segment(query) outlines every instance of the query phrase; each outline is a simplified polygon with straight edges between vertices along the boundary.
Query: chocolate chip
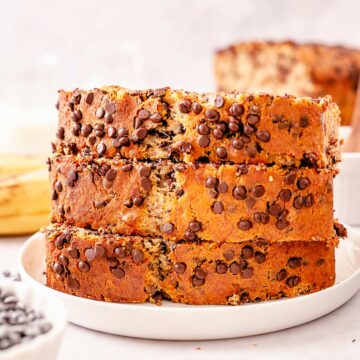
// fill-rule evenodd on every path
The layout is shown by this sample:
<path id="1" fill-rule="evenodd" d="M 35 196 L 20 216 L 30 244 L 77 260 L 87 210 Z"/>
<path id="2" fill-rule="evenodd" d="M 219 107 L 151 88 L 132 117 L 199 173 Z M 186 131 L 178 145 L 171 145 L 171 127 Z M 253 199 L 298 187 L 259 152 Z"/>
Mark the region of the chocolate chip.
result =
<path id="1" fill-rule="evenodd" d="M 224 258 L 229 261 L 233 259 L 235 256 L 235 254 L 233 250 L 226 250 L 223 254 Z"/>
<path id="2" fill-rule="evenodd" d="M 213 109 L 207 109 L 204 114 L 206 120 L 212 123 L 215 123 L 219 121 L 220 117 L 220 116 L 219 112 Z"/>
<path id="3" fill-rule="evenodd" d="M 223 131 L 222 131 L 219 129 L 214 129 L 213 132 L 214 137 L 217 139 L 222 139 L 224 135 Z"/>
<path id="4" fill-rule="evenodd" d="M 149 177 L 151 173 L 151 171 L 149 167 L 143 166 L 139 171 L 139 175 L 142 177 Z"/>
<path id="5" fill-rule="evenodd" d="M 141 180 L 141 185 L 144 189 L 146 191 L 150 191 L 152 187 L 152 183 L 150 179 L 146 177 L 142 177 Z"/>
<path id="6" fill-rule="evenodd" d="M 82 126 L 81 130 L 81 134 L 85 137 L 87 137 L 92 131 L 92 126 L 88 124 L 86 124 Z"/>
<path id="7" fill-rule="evenodd" d="M 119 264 L 119 260 L 115 257 L 107 257 L 107 259 L 106 259 L 108 263 L 109 266 L 113 268 L 114 267 L 118 266 Z"/>
<path id="8" fill-rule="evenodd" d="M 239 174 L 243 175 L 247 174 L 249 170 L 249 167 L 247 165 L 243 164 L 242 164 L 238 166 L 237 171 L 237 175 L 241 175 Z"/>
<path id="9" fill-rule="evenodd" d="M 99 155 L 104 155 L 106 151 L 106 145 L 103 143 L 99 143 L 97 146 L 97 151 Z"/>
<path id="10" fill-rule="evenodd" d="M 201 286 L 205 283 L 205 279 L 200 279 L 195 276 L 193 276 L 192 279 L 192 284 L 195 286 Z"/>
<path id="11" fill-rule="evenodd" d="M 347 237 L 347 230 L 344 225 L 340 224 L 342 223 L 335 222 L 334 225 L 334 229 L 336 233 L 336 235 L 342 238 Z"/>
<path id="12" fill-rule="evenodd" d="M 80 102 L 81 98 L 81 94 L 79 93 L 75 94 L 74 94 L 71 101 L 75 104 L 78 105 Z"/>
<path id="13" fill-rule="evenodd" d="M 145 139 L 145 138 L 147 135 L 147 130 L 144 128 L 141 127 L 137 129 L 133 132 L 133 137 L 134 141 L 139 141 Z"/>
<path id="14" fill-rule="evenodd" d="M 140 250 L 135 249 L 132 253 L 132 257 L 133 261 L 137 264 L 141 263 L 144 259 L 144 253 Z"/>
<path id="15" fill-rule="evenodd" d="M 55 261 L 52 267 L 53 271 L 58 274 L 61 274 L 62 273 L 64 269 L 62 265 L 60 263 L 56 262 Z"/>
<path id="16" fill-rule="evenodd" d="M 133 165 L 131 164 L 125 164 L 121 166 L 121 170 L 124 172 L 128 172 L 132 171 L 133 167 Z"/>
<path id="17" fill-rule="evenodd" d="M 305 199 L 305 207 L 309 208 L 309 207 L 313 206 L 314 202 L 314 198 L 312 194 L 310 194 L 306 196 Z"/>
<path id="18" fill-rule="evenodd" d="M 64 137 L 65 131 L 63 127 L 59 127 L 56 133 L 56 137 L 61 140 L 64 140 Z"/>
<path id="19" fill-rule="evenodd" d="M 237 275 L 241 270 L 241 266 L 240 264 L 236 262 L 232 262 L 230 265 L 229 269 L 230 271 L 233 275 Z"/>
<path id="20" fill-rule="evenodd" d="M 105 176 L 108 181 L 114 181 L 117 175 L 117 171 L 114 169 L 109 169 L 106 173 L 106 175 Z"/>
<path id="21" fill-rule="evenodd" d="M 260 141 L 264 142 L 268 142 L 269 141 L 271 137 L 269 132 L 265 130 L 259 130 L 256 132 L 256 136 Z"/>
<path id="22" fill-rule="evenodd" d="M 125 273 L 122 269 L 118 268 L 113 268 L 115 269 L 111 269 L 111 272 L 116 278 L 121 279 L 125 277 Z"/>
<path id="23" fill-rule="evenodd" d="M 93 261 L 95 258 L 95 251 L 91 248 L 87 248 L 89 249 L 86 249 L 84 253 L 85 255 L 85 256 L 89 262 Z"/>
<path id="24" fill-rule="evenodd" d="M 192 148 L 191 144 L 185 141 L 180 141 L 178 146 L 180 151 L 180 152 L 189 154 L 190 153 L 191 153 Z"/>
<path id="25" fill-rule="evenodd" d="M 185 236 L 185 239 L 192 241 L 196 239 L 196 234 L 192 231 L 191 230 L 187 230 L 185 233 L 184 238 Z"/>
<path id="26" fill-rule="evenodd" d="M 114 250 L 114 254 L 120 258 L 124 258 L 128 255 L 126 255 L 126 251 L 125 248 L 121 247 L 116 247 Z"/>
<path id="27" fill-rule="evenodd" d="M 270 215 L 275 216 L 273 217 L 278 217 L 280 214 L 282 210 L 280 206 L 279 205 L 275 203 L 270 206 L 269 211 Z"/>
<path id="28" fill-rule="evenodd" d="M 254 269 L 250 267 L 243 269 L 242 272 L 242 277 L 248 279 L 252 277 L 254 273 Z"/>
<path id="29" fill-rule="evenodd" d="M 199 103 L 195 102 L 193 102 L 191 106 L 191 110 L 196 114 L 200 114 L 201 110 L 202 112 L 202 107 Z"/>
<path id="30" fill-rule="evenodd" d="M 282 281 L 286 278 L 287 274 L 287 271 L 284 269 L 283 269 L 279 271 L 276 276 L 276 280 L 278 281 Z"/>
<path id="31" fill-rule="evenodd" d="M 242 248 L 242 253 L 241 251 L 242 256 L 246 259 L 249 259 L 253 257 L 253 248 L 250 246 L 247 245 Z"/>
<path id="32" fill-rule="evenodd" d="M 303 190 L 307 188 L 309 186 L 310 182 L 307 178 L 303 178 L 303 177 L 298 179 L 297 184 L 298 189 Z"/>
<path id="33" fill-rule="evenodd" d="M 217 264 L 216 263 L 216 267 L 215 269 L 216 273 L 221 274 L 225 274 L 227 272 L 227 268 L 228 269 L 226 264 L 222 262 L 221 262 Z"/>
<path id="34" fill-rule="evenodd" d="M 174 231 L 174 227 L 175 228 L 173 223 L 166 223 L 161 226 L 161 232 L 166 234 L 170 234 Z"/>
<path id="35" fill-rule="evenodd" d="M 78 269 L 82 272 L 88 272 L 90 270 L 90 266 L 88 262 L 84 261 L 79 261 L 77 265 Z"/>
<path id="36" fill-rule="evenodd" d="M 256 262 L 260 264 L 265 262 L 266 258 L 265 254 L 262 253 L 258 251 L 255 254 L 254 259 Z"/>
<path id="37" fill-rule="evenodd" d="M 189 113 L 190 111 L 191 106 L 191 102 L 188 100 L 183 100 L 179 105 L 178 107 L 181 113 Z"/>
<path id="38" fill-rule="evenodd" d="M 296 196 L 293 202 L 293 206 L 297 209 L 301 209 L 303 207 L 304 203 L 304 198 L 301 196 Z"/>
<path id="39" fill-rule="evenodd" d="M 73 290 L 77 290 L 80 289 L 80 285 L 79 281 L 78 281 L 74 278 L 73 277 L 69 277 L 68 280 L 68 284 L 69 288 Z"/>
<path id="40" fill-rule="evenodd" d="M 209 136 L 203 135 L 202 135 L 198 138 L 198 142 L 199 146 L 204 147 L 208 147 L 210 143 L 210 139 Z"/>
<path id="41" fill-rule="evenodd" d="M 242 140 L 238 139 L 234 139 L 231 141 L 231 145 L 234 149 L 239 150 L 241 150 L 243 148 L 244 144 Z"/>
<path id="42" fill-rule="evenodd" d="M 263 196 L 265 192 L 265 188 L 261 185 L 259 185 L 255 186 L 252 190 L 252 194 L 254 198 L 259 198 Z"/>
<path id="43" fill-rule="evenodd" d="M 59 105 L 60 107 L 59 99 L 57 102 L 56 100 L 55 106 L 56 110 L 59 110 Z"/>
<path id="44" fill-rule="evenodd" d="M 212 208 L 214 213 L 217 214 L 221 214 L 224 210 L 224 205 L 220 202 L 217 201 L 213 203 Z"/>
<path id="45" fill-rule="evenodd" d="M 102 119 L 103 118 L 105 114 L 105 110 L 101 108 L 99 108 L 97 109 L 95 114 L 98 119 Z"/>
<path id="46" fill-rule="evenodd" d="M 295 268 L 300 267 L 302 263 L 302 259 L 298 257 L 291 257 L 288 261 L 288 265 L 289 267 L 294 269 Z"/>
<path id="47" fill-rule="evenodd" d="M 221 146 L 216 148 L 216 154 L 219 158 L 223 159 L 227 157 L 228 153 L 227 155 L 227 150 L 225 149 L 226 148 Z"/>
<path id="48" fill-rule="evenodd" d="M 101 138 L 105 135 L 104 126 L 103 124 L 96 124 L 94 128 L 95 135 Z"/>
<path id="49" fill-rule="evenodd" d="M 217 187 L 217 191 L 220 193 L 226 193 L 228 190 L 228 184 L 225 182 L 220 182 L 218 186 Z"/>
<path id="50" fill-rule="evenodd" d="M 255 212 L 254 215 L 254 221 L 259 224 L 264 224 L 264 225 L 268 223 L 270 219 L 269 215 L 267 213 L 263 212 Z"/>
<path id="51" fill-rule="evenodd" d="M 245 125 L 244 128 L 244 134 L 246 135 L 250 135 L 255 132 L 255 128 L 249 125 Z"/>
<path id="52" fill-rule="evenodd" d="M 230 132 L 234 133 L 239 131 L 240 129 L 240 128 L 239 124 L 236 119 L 233 119 L 236 121 L 230 121 L 228 125 L 228 127 L 230 131 Z"/>
<path id="53" fill-rule="evenodd" d="M 142 205 L 144 201 L 143 197 L 139 196 L 134 196 L 132 200 L 132 202 L 135 206 L 139 206 L 138 207 Z"/>
<path id="54" fill-rule="evenodd" d="M 244 231 L 248 230 L 252 228 L 252 224 L 251 221 L 247 220 L 240 220 L 237 225 L 239 229 Z"/>
<path id="55" fill-rule="evenodd" d="M 141 109 L 140 111 L 139 109 L 138 115 L 137 113 L 139 119 L 141 120 L 145 120 L 149 118 L 150 116 L 150 112 L 146 109 Z"/>
<path id="56" fill-rule="evenodd" d="M 247 190 L 246 190 L 245 186 L 241 185 L 234 187 L 232 193 L 233 197 L 237 200 L 241 200 L 245 199 L 247 194 Z"/>
<path id="57" fill-rule="evenodd" d="M 276 224 L 277 229 L 282 230 L 286 228 L 288 225 L 289 227 L 289 222 L 286 220 L 279 219 Z"/>
<path id="58" fill-rule="evenodd" d="M 300 283 L 300 278 L 297 276 L 292 276 L 288 278 L 286 282 L 287 286 L 290 286 L 288 287 L 292 288 L 296 286 Z"/>
<path id="59" fill-rule="evenodd" d="M 80 257 L 80 253 L 79 253 L 78 249 L 71 247 L 70 246 L 67 250 L 67 254 L 71 257 L 75 259 L 78 259 Z"/>
<path id="60" fill-rule="evenodd" d="M 203 123 L 199 125 L 197 129 L 199 134 L 202 135 L 208 135 L 210 132 L 210 127 Z"/>
<path id="61" fill-rule="evenodd" d="M 299 123 L 300 127 L 305 128 L 307 127 L 309 122 L 307 117 L 303 116 L 302 118 L 301 116 Z"/>
<path id="62" fill-rule="evenodd" d="M 75 111 L 71 113 L 71 120 L 74 122 L 79 122 L 81 120 L 82 116 L 82 114 L 80 110 L 75 110 Z"/>
<path id="63" fill-rule="evenodd" d="M 259 120 L 259 116 L 255 115 L 256 114 L 252 114 L 247 117 L 247 121 L 249 125 L 253 125 L 257 124 Z"/>
<path id="64" fill-rule="evenodd" d="M 94 99 L 94 93 L 90 92 L 89 92 L 86 97 L 85 100 L 85 102 L 89 105 L 91 105 Z"/>
<path id="65" fill-rule="evenodd" d="M 254 145 L 250 144 L 248 146 L 247 144 L 246 150 L 246 154 L 247 152 L 248 156 L 252 158 L 256 156 L 257 152 L 257 148 Z"/>
<path id="66" fill-rule="evenodd" d="M 217 108 L 219 108 L 223 107 L 223 106 L 225 102 L 223 97 L 219 95 L 215 98 L 215 99 L 214 103 Z"/>
<path id="67" fill-rule="evenodd" d="M 128 130 L 125 128 L 120 128 L 118 131 L 118 135 L 119 137 L 123 137 L 128 136 Z"/>
<path id="68" fill-rule="evenodd" d="M 64 266 L 68 266 L 69 262 L 68 258 L 63 255 L 60 255 L 59 258 L 59 262 Z"/>
<path id="69" fill-rule="evenodd" d="M 162 121 L 162 117 L 160 113 L 157 112 L 155 113 L 150 116 L 150 120 L 154 123 L 160 123 Z"/>
<path id="70" fill-rule="evenodd" d="M 325 261 L 324 259 L 319 259 L 316 261 L 316 265 L 319 266 L 320 266 L 324 265 Z"/>
<path id="71" fill-rule="evenodd" d="M 279 193 L 279 197 L 282 201 L 286 202 L 290 201 L 292 194 L 292 192 L 288 189 L 282 189 Z"/>
<path id="72" fill-rule="evenodd" d="M 200 222 L 198 221 L 193 221 L 189 223 L 189 229 L 194 232 L 199 232 L 202 228 L 202 226 Z"/>
<path id="73" fill-rule="evenodd" d="M 218 179 L 215 177 L 210 176 L 210 177 L 207 178 L 205 182 L 205 186 L 208 188 L 214 188 L 218 183 Z"/>
<path id="74" fill-rule="evenodd" d="M 186 270 L 187 267 L 185 263 L 181 262 L 174 264 L 174 269 L 177 274 L 183 274 Z"/>
<path id="75" fill-rule="evenodd" d="M 95 245 L 94 249 L 95 255 L 98 258 L 100 258 L 104 256 L 105 254 L 105 248 L 101 245 L 97 245 L 99 244 Z"/>
<path id="76" fill-rule="evenodd" d="M 110 112 L 106 112 L 104 118 L 105 122 L 109 124 L 113 122 L 114 119 L 113 118 L 112 114 Z"/>
<path id="77" fill-rule="evenodd" d="M 239 116 L 243 114 L 244 112 L 244 108 L 243 106 L 236 103 L 234 103 L 229 107 L 229 111 L 230 115 L 235 116 Z"/>
<path id="78" fill-rule="evenodd" d="M 294 172 L 290 172 L 285 175 L 285 183 L 289 185 L 291 185 L 295 182 L 296 178 L 296 173 Z"/>

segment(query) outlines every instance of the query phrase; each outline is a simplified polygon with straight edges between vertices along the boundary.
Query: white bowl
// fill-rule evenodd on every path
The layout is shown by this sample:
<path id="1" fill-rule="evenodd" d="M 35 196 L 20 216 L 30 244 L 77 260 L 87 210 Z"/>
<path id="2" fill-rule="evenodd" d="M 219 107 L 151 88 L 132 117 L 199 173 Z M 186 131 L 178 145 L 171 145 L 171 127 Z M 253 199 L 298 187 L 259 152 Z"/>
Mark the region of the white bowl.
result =
<path id="1" fill-rule="evenodd" d="M 334 201 L 335 217 L 350 225 L 360 225 L 360 214 L 359 210 L 360 198 L 360 152 L 351 153 L 345 152 L 342 155 L 342 160 L 339 166 L 340 173 L 336 177 L 334 181 Z M 351 129 L 350 127 L 341 127 L 340 132 L 340 136 L 346 141 Z"/>
<path id="2" fill-rule="evenodd" d="M 0 288 L 14 293 L 20 300 L 26 306 L 41 312 L 52 325 L 52 329 L 47 333 L 38 336 L 32 340 L 26 343 L 16 345 L 6 350 L 0 351 L 0 360 L 51 360 L 56 359 L 57 354 L 66 323 L 66 314 L 63 304 L 54 296 L 40 290 L 36 290 L 32 287 L 24 283 L 7 280 L 0 280 Z"/>
<path id="3" fill-rule="evenodd" d="M 19 266 L 22 279 L 35 289 L 43 290 L 58 297 L 64 304 L 69 315 L 69 321 L 75 324 L 98 331 L 120 335 L 153 339 L 170 340 L 205 340 L 231 338 L 254 335 L 281 330 L 302 324 L 316 319 L 329 313 L 345 303 L 360 289 L 360 233 L 349 228 L 349 236 L 346 240 L 342 241 L 336 251 L 336 285 L 315 293 L 292 298 L 256 303 L 245 304 L 240 306 L 216 305 L 188 305 L 165 302 L 160 306 L 152 304 L 124 304 L 110 303 L 78 297 L 57 291 L 45 286 L 43 273 L 45 269 L 46 240 L 44 234 L 40 233 L 35 234 L 25 242 L 19 254 Z"/>

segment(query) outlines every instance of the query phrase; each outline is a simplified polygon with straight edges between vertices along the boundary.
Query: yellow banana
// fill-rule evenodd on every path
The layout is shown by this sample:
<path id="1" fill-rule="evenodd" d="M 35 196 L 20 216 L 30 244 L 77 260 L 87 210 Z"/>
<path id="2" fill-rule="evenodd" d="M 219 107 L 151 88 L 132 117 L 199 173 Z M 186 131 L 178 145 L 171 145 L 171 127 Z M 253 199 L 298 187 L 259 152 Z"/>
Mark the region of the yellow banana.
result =
<path id="1" fill-rule="evenodd" d="M 41 169 L 18 175 L 0 178 L 0 235 L 9 235 L 33 233 L 43 226 L 49 221 L 50 197 L 50 191 L 47 168 Z"/>
<path id="2" fill-rule="evenodd" d="M 28 172 L 33 170 L 40 169 L 45 167 L 45 160 L 40 157 L 31 156 L 27 155 L 5 154 L 0 154 L 0 179 L 6 176 L 10 176 Z"/>

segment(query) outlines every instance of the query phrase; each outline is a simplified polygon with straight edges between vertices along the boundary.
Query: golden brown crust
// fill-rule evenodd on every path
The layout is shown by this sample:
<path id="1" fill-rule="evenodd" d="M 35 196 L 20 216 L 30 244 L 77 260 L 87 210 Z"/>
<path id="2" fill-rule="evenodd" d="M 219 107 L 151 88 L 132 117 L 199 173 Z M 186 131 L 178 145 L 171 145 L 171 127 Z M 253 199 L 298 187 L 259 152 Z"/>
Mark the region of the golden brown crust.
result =
<path id="1" fill-rule="evenodd" d="M 306 294 L 323 289 L 332 285 L 335 279 L 334 256 L 334 248 L 323 242 L 308 242 L 274 243 L 251 241 L 242 244 L 191 243 L 187 242 L 176 244 L 160 238 L 145 238 L 103 234 L 82 229 L 54 225 L 45 230 L 47 238 L 47 285 L 55 289 L 75 295 L 98 300 L 116 302 L 159 302 L 163 298 L 176 302 L 191 304 L 226 304 L 237 305 L 245 302 L 267 300 Z"/>
<path id="2" fill-rule="evenodd" d="M 330 94 L 341 109 L 344 126 L 350 123 L 360 71 L 360 50 L 348 48 L 341 46 L 328 46 L 321 44 L 299 44 L 289 41 L 282 42 L 262 41 L 255 41 L 235 44 L 217 52 L 215 56 L 215 70 L 218 88 L 227 91 L 234 89 L 242 91 L 270 91 L 277 94 L 288 93 L 299 96 L 307 96 L 316 97 Z M 252 71 L 256 70 L 256 74 Z"/>
<path id="3" fill-rule="evenodd" d="M 89 91 L 77 90 L 71 92 L 59 91 L 59 127 L 54 151 L 67 154 L 78 153 L 111 158 L 116 155 L 128 159 L 174 159 L 192 162 L 199 160 L 217 163 L 224 162 L 264 164 L 277 163 L 283 165 L 296 165 L 309 164 L 319 167 L 332 167 L 339 159 L 339 142 L 338 138 L 339 110 L 330 98 L 315 99 L 261 94 L 244 95 L 239 93 L 201 94 L 167 89 L 137 92 L 117 87 L 108 87 Z"/>
<path id="4" fill-rule="evenodd" d="M 334 238 L 333 209 L 333 175 L 331 171 L 306 168 L 283 169 L 277 166 L 269 167 L 262 165 L 228 165 L 198 164 L 194 165 L 176 164 L 166 161 L 151 164 L 107 159 L 94 160 L 68 156 L 69 157 L 53 157 L 51 165 L 51 184 L 53 189 L 52 218 L 54 222 L 64 222 L 71 225 L 127 235 L 160 236 L 176 241 L 198 239 L 219 242 L 240 242 L 252 239 L 263 238 L 273 241 L 295 241 L 300 239 L 304 241 L 330 239 Z"/>

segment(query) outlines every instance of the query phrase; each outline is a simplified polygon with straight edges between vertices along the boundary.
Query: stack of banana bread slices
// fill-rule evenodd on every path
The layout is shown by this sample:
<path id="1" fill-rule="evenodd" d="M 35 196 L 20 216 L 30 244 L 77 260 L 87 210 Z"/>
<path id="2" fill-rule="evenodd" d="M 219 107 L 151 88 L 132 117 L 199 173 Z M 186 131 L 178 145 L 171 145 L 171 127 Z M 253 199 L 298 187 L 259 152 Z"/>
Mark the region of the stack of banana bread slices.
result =
<path id="1" fill-rule="evenodd" d="M 159 302 L 163 299 L 186 304 L 238 304 L 306 294 L 331 286 L 335 279 L 334 249 L 346 230 L 333 219 L 333 181 L 339 156 L 338 124 L 340 120 L 338 107 L 328 97 L 317 99 L 238 93 L 204 94 L 164 89 L 135 91 L 113 86 L 87 91 L 59 91 L 59 125 L 49 165 L 52 190 L 52 224 L 44 230 L 47 240 L 47 285 L 57 290 L 92 299 L 115 302 Z"/>

